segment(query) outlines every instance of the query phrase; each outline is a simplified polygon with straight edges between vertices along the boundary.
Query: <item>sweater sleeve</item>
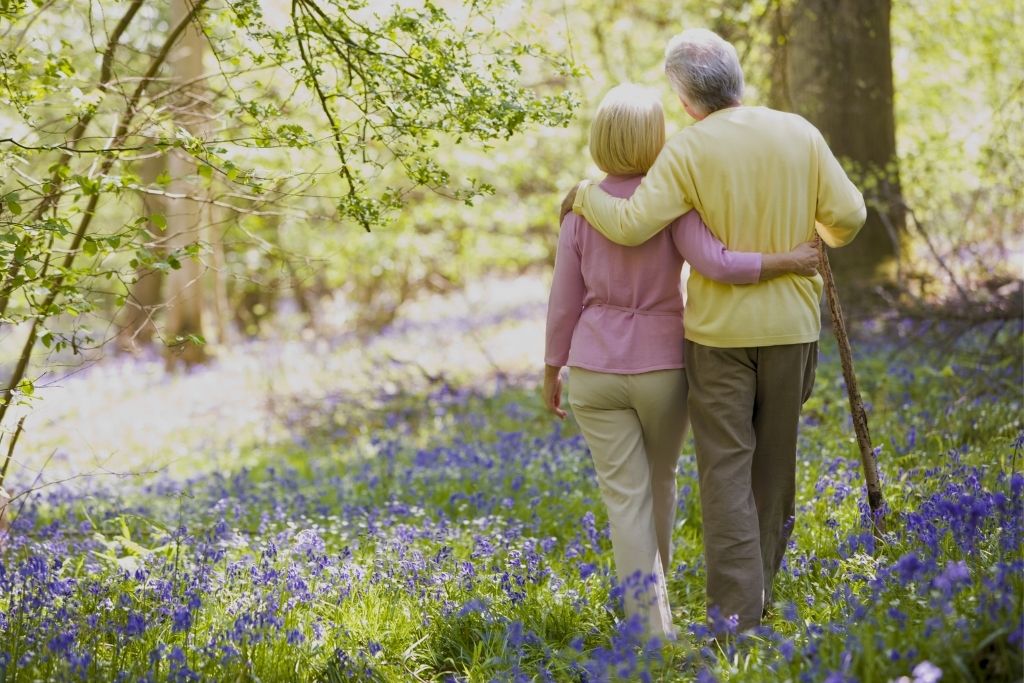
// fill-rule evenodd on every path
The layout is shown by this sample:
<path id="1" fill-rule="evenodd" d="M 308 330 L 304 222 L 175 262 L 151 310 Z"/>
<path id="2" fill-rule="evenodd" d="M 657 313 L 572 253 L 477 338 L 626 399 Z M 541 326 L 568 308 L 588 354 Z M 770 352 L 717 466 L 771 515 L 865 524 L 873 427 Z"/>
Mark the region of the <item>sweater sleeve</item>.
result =
<path id="1" fill-rule="evenodd" d="M 829 247 L 840 247 L 850 243 L 856 236 L 866 220 L 866 207 L 861 193 L 851 181 L 829 148 L 821 133 L 815 128 L 812 133 L 816 149 L 818 164 L 818 186 L 815 218 L 817 232 Z"/>
<path id="2" fill-rule="evenodd" d="M 757 252 L 739 252 L 728 250 L 724 244 L 712 234 L 695 209 L 691 210 L 673 223 L 670 227 L 672 238 L 678 252 L 698 272 L 709 279 L 729 284 L 745 284 L 757 282 L 761 274 L 762 256 Z"/>
<path id="3" fill-rule="evenodd" d="M 581 268 L 581 258 L 575 239 L 577 225 L 581 220 L 574 214 L 568 214 L 563 220 L 560 232 L 552 284 L 548 305 L 546 328 L 545 363 L 552 366 L 561 367 L 567 364 L 573 334 L 581 313 L 585 296 L 585 285 Z"/>
<path id="4" fill-rule="evenodd" d="M 691 182 L 685 158 L 685 141 L 678 135 L 666 144 L 636 191 L 627 199 L 612 197 L 595 185 L 585 181 L 578 190 L 572 210 L 581 215 L 598 231 L 613 242 L 628 246 L 635 246 L 643 243 L 659 232 L 675 219 L 693 208 L 688 192 Z"/>

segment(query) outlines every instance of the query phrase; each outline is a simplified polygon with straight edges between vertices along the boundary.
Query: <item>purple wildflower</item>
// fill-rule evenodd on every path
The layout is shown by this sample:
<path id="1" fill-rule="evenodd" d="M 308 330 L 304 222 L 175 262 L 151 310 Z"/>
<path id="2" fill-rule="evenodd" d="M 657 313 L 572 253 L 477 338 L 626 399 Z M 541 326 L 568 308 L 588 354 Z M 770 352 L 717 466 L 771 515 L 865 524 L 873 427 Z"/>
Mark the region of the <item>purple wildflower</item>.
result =
<path id="1" fill-rule="evenodd" d="M 181 632 L 189 630 L 192 624 L 192 617 L 191 612 L 186 608 L 182 607 L 174 610 L 172 617 L 172 627 L 174 632 Z"/>

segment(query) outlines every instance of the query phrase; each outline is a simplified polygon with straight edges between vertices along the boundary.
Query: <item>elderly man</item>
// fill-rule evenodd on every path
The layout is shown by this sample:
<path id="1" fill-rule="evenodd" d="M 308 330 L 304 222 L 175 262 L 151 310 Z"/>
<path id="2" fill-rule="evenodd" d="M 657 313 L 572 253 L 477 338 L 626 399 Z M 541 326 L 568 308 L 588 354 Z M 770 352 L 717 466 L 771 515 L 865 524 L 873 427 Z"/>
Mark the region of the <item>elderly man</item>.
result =
<path id="1" fill-rule="evenodd" d="M 799 413 L 813 386 L 820 329 L 821 278 L 790 275 L 746 286 L 718 283 L 693 272 L 688 282 L 685 363 L 690 390 L 689 409 L 695 438 L 703 518 L 709 614 L 737 617 L 740 630 L 757 626 L 771 601 L 772 587 L 792 530 L 795 492 L 795 460 Z M 853 240 L 867 216 L 862 196 L 843 171 L 817 129 L 799 116 L 760 107 L 742 106 L 743 76 L 734 47 L 709 30 L 688 30 L 672 39 L 666 49 L 665 71 L 685 110 L 698 122 L 672 137 L 631 199 L 617 199 L 585 181 L 564 202 L 610 239 L 625 246 L 641 244 L 693 207 L 729 249 L 766 252 L 787 251 L 817 234 L 833 248 Z"/>

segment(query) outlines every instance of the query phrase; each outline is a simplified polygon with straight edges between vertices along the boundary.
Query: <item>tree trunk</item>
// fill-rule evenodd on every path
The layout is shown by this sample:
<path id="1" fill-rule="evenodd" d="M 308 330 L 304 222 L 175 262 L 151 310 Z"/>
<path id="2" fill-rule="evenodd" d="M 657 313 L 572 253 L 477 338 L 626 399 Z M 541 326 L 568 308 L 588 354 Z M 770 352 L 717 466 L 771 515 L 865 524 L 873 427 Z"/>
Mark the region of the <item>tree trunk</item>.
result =
<path id="1" fill-rule="evenodd" d="M 167 291 L 165 297 L 168 305 L 165 325 L 167 341 L 170 345 L 169 363 L 179 359 L 188 365 L 204 361 L 206 356 L 204 346 L 189 340 L 191 336 L 203 337 L 203 299 L 201 282 L 202 272 L 201 264 L 192 258 L 181 258 L 181 268 L 170 271 L 167 277 Z M 175 114 L 177 124 L 197 136 L 204 136 L 206 115 L 198 104 L 199 98 L 191 97 L 201 85 L 197 81 L 203 73 L 204 38 L 194 23 L 183 32 L 178 45 L 168 59 L 173 79 L 192 84 L 184 89 Z M 205 205 L 189 199 L 168 199 L 167 204 L 167 247 L 172 250 L 180 249 L 200 240 L 206 216 Z M 183 150 L 175 150 L 167 157 L 167 170 L 172 179 L 169 188 L 171 194 L 195 195 L 199 189 L 193 181 L 197 170 L 194 159 Z M 172 4 L 172 24 L 176 24 L 191 11 L 187 0 L 175 0 Z"/>
<path id="2" fill-rule="evenodd" d="M 775 108 L 797 112 L 817 126 L 864 194 L 869 208 L 867 223 L 854 242 L 830 255 L 840 290 L 850 294 L 864 294 L 867 287 L 892 279 L 892 267 L 899 256 L 904 220 L 902 206 L 898 200 L 900 189 L 896 151 L 890 33 L 890 0 L 777 0 L 773 24 L 774 33 L 770 103 Z M 847 303 L 857 303 L 861 299 L 848 296 Z"/>
<path id="3" fill-rule="evenodd" d="M 130 286 L 126 303 L 118 314 L 116 322 L 119 329 L 118 336 L 118 345 L 122 350 L 135 352 L 151 343 L 158 330 L 154 319 L 157 310 L 162 302 L 161 292 L 164 279 L 163 271 L 156 269 L 137 269 L 135 282 Z M 146 185 L 151 184 L 165 167 L 165 159 L 162 155 L 151 157 L 140 164 L 139 172 L 142 183 Z M 156 214 L 162 215 L 166 214 L 166 203 L 161 197 L 151 194 L 141 193 L 140 197 L 146 217 Z M 151 242 L 163 236 L 154 233 L 157 227 L 150 223 L 149 228 Z"/>
<path id="4" fill-rule="evenodd" d="M 215 333 L 215 344 L 225 346 L 231 341 L 230 310 L 227 283 L 227 265 L 224 240 L 225 233 L 233 219 L 230 211 L 224 207 L 209 205 L 209 218 L 206 233 L 207 241 L 210 245 L 210 266 L 205 277 L 209 285 L 209 311 L 213 318 L 211 326 Z"/>

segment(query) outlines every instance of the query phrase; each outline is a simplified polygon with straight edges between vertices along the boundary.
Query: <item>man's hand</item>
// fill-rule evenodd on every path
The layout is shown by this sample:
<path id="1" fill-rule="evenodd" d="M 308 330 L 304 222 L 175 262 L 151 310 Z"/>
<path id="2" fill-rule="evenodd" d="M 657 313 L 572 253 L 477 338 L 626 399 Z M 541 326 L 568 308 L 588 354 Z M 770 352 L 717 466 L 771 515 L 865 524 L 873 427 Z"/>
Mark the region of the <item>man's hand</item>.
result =
<path id="1" fill-rule="evenodd" d="M 559 218 L 559 224 L 564 219 L 566 215 L 572 212 L 576 196 L 581 183 L 577 183 L 566 195 L 561 204 Z"/>
<path id="2" fill-rule="evenodd" d="M 567 415 L 566 411 L 561 408 L 562 380 L 560 374 L 561 368 L 552 366 L 546 364 L 542 391 L 542 395 L 546 408 L 557 417 L 564 420 Z"/>

